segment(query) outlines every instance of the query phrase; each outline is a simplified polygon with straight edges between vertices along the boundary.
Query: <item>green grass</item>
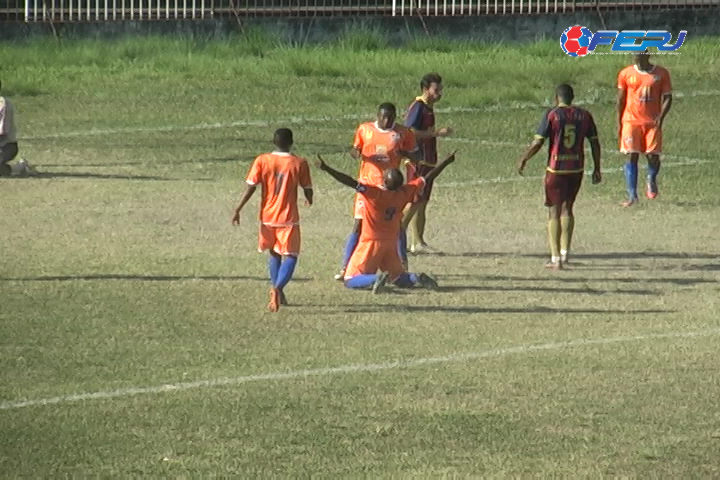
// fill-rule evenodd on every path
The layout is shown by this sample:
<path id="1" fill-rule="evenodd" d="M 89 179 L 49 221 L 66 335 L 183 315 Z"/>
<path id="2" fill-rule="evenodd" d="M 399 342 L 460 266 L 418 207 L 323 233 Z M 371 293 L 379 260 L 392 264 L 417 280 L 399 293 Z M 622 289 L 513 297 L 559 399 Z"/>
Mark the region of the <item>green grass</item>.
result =
<path id="1" fill-rule="evenodd" d="M 375 32 L 349 31 L 331 46 L 292 48 L 252 31 L 248 38 L 213 43 L 195 39 L 132 39 L 109 43 L 68 40 L 59 45 L 44 41 L 5 45 L 1 72 L 5 93 L 14 100 L 21 129 L 21 153 L 43 172 L 39 179 L 3 179 L 3 214 L 0 218 L 0 357 L 2 402 L 347 365 L 363 365 L 511 349 L 488 356 L 376 371 L 291 378 L 0 410 L 0 469 L 6 476 L 373 476 L 583 476 L 718 477 L 718 329 L 720 183 L 715 169 L 720 39 L 688 41 L 681 54 L 657 59 L 672 71 L 677 98 L 667 122 L 660 198 L 626 211 L 616 206 L 623 196 L 622 159 L 614 150 L 614 78 L 628 58 L 611 56 L 570 60 L 554 42 L 511 46 L 418 40 L 402 49 L 390 49 Z M 442 108 L 476 107 L 472 111 L 438 113 L 438 123 L 454 127 L 456 136 L 441 143 L 441 152 L 460 147 L 458 161 L 443 174 L 429 211 L 428 240 L 443 251 L 411 258 L 411 269 L 436 274 L 443 291 L 382 295 L 347 291 L 332 280 L 351 221 L 352 193 L 313 170 L 318 203 L 302 210 L 304 244 L 295 280 L 286 290 L 293 305 L 273 315 L 264 311 L 268 293 L 264 256 L 256 254 L 256 198 L 243 214 L 240 228 L 228 223 L 252 158 L 270 147 L 272 129 L 290 123 L 296 134 L 297 152 L 310 157 L 319 152 L 349 174 L 358 168 L 345 154 L 355 126 L 385 100 L 404 108 L 416 94 L 419 76 L 434 69 L 447 79 Z M 600 128 L 606 174 L 603 185 L 585 184 L 577 205 L 576 267 L 556 274 L 541 269 L 546 256 L 541 154 L 532 161 L 524 180 L 516 176 L 513 165 L 531 136 L 556 82 L 572 81 L 579 100 L 588 101 Z M 610 343 L 531 348 L 580 339 L 621 339 Z M 697 337 L 657 337 L 652 335 L 709 330 Z"/>

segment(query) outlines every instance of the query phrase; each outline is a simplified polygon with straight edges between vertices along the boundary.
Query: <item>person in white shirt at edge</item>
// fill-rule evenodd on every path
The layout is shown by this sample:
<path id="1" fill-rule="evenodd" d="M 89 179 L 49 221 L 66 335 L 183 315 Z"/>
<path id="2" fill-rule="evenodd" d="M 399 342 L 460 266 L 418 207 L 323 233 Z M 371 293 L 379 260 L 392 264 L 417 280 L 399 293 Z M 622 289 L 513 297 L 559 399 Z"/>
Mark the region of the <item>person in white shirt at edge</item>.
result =
<path id="1" fill-rule="evenodd" d="M 34 171 L 27 161 L 23 159 L 13 165 L 9 163 L 17 157 L 18 151 L 17 134 L 14 119 L 14 107 L 8 98 L 0 95 L 0 177 L 19 176 L 26 176 L 34 173 Z M 2 90 L 2 83 L 0 80 L 0 94 Z"/>

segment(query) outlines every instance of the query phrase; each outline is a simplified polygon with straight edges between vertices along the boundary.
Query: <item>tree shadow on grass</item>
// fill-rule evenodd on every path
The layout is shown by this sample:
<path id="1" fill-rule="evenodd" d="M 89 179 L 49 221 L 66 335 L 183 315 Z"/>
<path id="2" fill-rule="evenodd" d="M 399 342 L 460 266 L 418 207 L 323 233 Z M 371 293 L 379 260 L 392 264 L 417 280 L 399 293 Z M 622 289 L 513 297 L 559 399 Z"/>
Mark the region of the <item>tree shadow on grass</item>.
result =
<path id="1" fill-rule="evenodd" d="M 26 277 L 0 277 L 0 281 L 31 281 L 35 282 L 52 281 L 84 281 L 107 280 L 121 280 L 150 282 L 197 281 L 240 281 L 244 280 L 248 281 L 269 282 L 269 277 L 249 276 L 217 275 L 209 276 L 158 275 L 120 274 L 89 274 L 87 275 L 46 276 Z M 311 278 L 292 278 L 292 282 L 306 282 L 311 281 Z"/>
<path id="2" fill-rule="evenodd" d="M 170 178 L 157 176 L 141 175 L 115 174 L 106 174 L 82 172 L 38 172 L 35 176 L 25 178 L 54 179 L 68 178 L 83 179 L 94 179 L 117 180 L 125 180 L 134 181 L 138 180 L 143 181 L 188 181 L 189 179 Z M 211 181 L 211 179 L 203 178 L 194 178 L 193 181 Z"/>
<path id="3" fill-rule="evenodd" d="M 138 165 L 152 167 L 164 167 L 182 164 L 230 163 L 248 164 L 254 160 L 254 157 L 242 156 L 228 156 L 226 157 L 211 157 L 194 159 L 157 161 L 138 160 L 134 161 L 93 163 L 74 163 L 52 164 L 42 164 L 40 168 L 44 167 L 51 168 L 98 168 L 115 167 L 136 166 Z"/>
<path id="4" fill-rule="evenodd" d="M 663 284 L 667 283 L 682 286 L 705 284 L 716 284 L 717 280 L 705 278 L 669 278 L 665 277 L 647 278 L 590 278 L 579 280 L 577 278 L 565 277 L 558 275 L 550 275 L 546 277 L 530 277 L 491 275 L 459 274 L 446 274 L 442 275 L 438 275 L 438 279 L 469 279 L 477 281 L 510 282 L 554 282 L 578 284 L 580 282 L 603 282 L 629 284 L 640 284 L 644 283 L 653 284 Z"/>
<path id="5" fill-rule="evenodd" d="M 553 287 L 529 286 L 490 286 L 468 285 L 450 285 L 448 286 L 439 286 L 438 291 L 447 293 L 469 291 L 485 291 L 508 292 L 541 292 L 553 294 L 579 294 L 596 295 L 598 296 L 611 294 L 626 295 L 660 295 L 659 291 L 646 289 L 630 290 L 624 289 L 608 290 L 594 289 L 589 287 L 583 288 Z"/>
<path id="6" fill-rule="evenodd" d="M 641 251 L 643 252 L 610 252 L 591 254 L 572 254 L 571 260 L 617 260 L 621 259 L 625 260 L 632 259 L 636 260 L 645 259 L 710 260 L 714 260 L 720 258 L 720 254 L 668 252 Z M 427 256 L 448 257 L 471 258 L 488 258 L 501 257 L 524 258 L 534 258 L 545 259 L 549 257 L 547 253 L 492 252 L 454 252 L 432 251 L 422 251 L 416 255 Z M 574 265 L 573 262 L 568 265 Z"/>
<path id="7" fill-rule="evenodd" d="M 431 305 L 427 306 L 411 305 L 396 305 L 336 305 L 345 313 L 438 313 L 499 314 L 505 313 L 510 314 L 594 314 L 605 315 L 609 314 L 626 315 L 675 313 L 675 310 L 651 309 L 639 309 L 633 310 L 593 308 L 558 308 L 539 306 L 517 307 L 462 306 L 447 306 Z"/>

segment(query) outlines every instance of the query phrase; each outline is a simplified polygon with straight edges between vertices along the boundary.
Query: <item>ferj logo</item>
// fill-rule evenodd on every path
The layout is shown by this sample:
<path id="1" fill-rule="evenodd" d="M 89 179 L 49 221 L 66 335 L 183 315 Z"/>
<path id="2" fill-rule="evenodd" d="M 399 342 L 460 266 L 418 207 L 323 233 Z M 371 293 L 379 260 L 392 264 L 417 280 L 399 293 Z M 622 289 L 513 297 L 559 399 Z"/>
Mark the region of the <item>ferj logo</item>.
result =
<path id="1" fill-rule="evenodd" d="M 610 54 L 616 54 L 646 51 L 650 47 L 657 47 L 657 53 L 674 53 L 681 47 L 688 31 L 680 31 L 675 43 L 671 45 L 672 35 L 669 31 L 657 30 L 644 31 L 640 30 L 601 30 L 595 33 L 583 26 L 576 25 L 568 28 L 563 32 L 560 38 L 560 44 L 563 51 L 568 55 L 574 57 L 583 57 L 591 53 Z M 611 52 L 597 52 L 596 47 L 600 45 L 612 45 Z M 637 44 L 636 40 L 641 40 Z"/>

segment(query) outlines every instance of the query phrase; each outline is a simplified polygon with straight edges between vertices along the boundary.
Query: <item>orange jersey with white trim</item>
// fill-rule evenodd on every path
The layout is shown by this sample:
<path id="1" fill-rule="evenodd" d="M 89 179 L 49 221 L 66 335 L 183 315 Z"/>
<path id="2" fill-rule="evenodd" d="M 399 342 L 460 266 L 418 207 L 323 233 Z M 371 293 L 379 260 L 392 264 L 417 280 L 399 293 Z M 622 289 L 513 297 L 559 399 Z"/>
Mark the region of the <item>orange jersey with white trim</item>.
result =
<path id="1" fill-rule="evenodd" d="M 415 134 L 408 128 L 396 123 L 391 129 L 385 130 L 379 128 L 376 122 L 369 122 L 360 125 L 356 131 L 353 147 L 360 151 L 361 159 L 361 164 L 358 178 L 359 182 L 369 185 L 379 186 L 383 184 L 382 177 L 385 170 L 400 167 L 403 157 L 400 153 L 401 150 L 409 152 L 417 149 Z"/>
<path id="2" fill-rule="evenodd" d="M 359 183 L 356 190 L 365 198 L 365 205 L 360 240 L 389 240 L 396 241 L 400 233 L 403 209 L 425 186 L 425 180 L 422 176 L 402 186 L 396 190 L 392 191 L 376 186 Z"/>
<path id="3" fill-rule="evenodd" d="M 622 119 L 622 123 L 637 124 L 654 124 L 662 112 L 663 96 L 671 93 L 672 88 L 669 70 L 655 64 L 649 72 L 642 72 L 634 64 L 623 69 L 618 76 L 618 88 L 627 91 L 626 104 Z"/>
<path id="4" fill-rule="evenodd" d="M 285 226 L 298 224 L 300 219 L 298 205 L 298 187 L 308 189 L 312 187 L 309 165 L 305 159 L 290 153 L 280 152 L 275 152 L 261 155 L 256 158 L 247 176 L 247 183 L 251 185 L 261 185 L 262 191 L 260 214 L 260 220 L 263 224 L 273 226 Z"/>

